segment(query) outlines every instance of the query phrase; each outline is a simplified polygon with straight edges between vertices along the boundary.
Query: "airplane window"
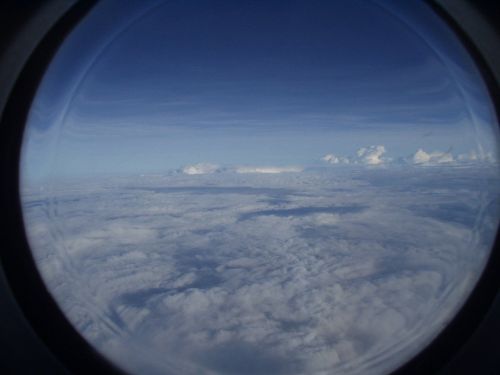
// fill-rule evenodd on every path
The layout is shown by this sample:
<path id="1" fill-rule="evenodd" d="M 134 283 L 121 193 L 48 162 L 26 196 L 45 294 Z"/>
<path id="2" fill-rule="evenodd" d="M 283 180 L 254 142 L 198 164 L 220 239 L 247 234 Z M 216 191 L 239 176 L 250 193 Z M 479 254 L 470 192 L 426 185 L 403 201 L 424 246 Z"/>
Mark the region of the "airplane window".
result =
<path id="1" fill-rule="evenodd" d="M 498 119 L 479 70 L 459 39 L 424 2 L 351 1 L 347 2 L 273 1 L 226 2 L 204 1 L 100 2 L 63 42 L 39 86 L 25 128 L 20 169 L 23 216 L 34 259 L 45 284 L 70 322 L 93 347 L 122 369 L 133 374 L 380 374 L 394 371 L 424 349 L 445 328 L 466 301 L 487 263 L 499 222 L 499 148 Z"/>

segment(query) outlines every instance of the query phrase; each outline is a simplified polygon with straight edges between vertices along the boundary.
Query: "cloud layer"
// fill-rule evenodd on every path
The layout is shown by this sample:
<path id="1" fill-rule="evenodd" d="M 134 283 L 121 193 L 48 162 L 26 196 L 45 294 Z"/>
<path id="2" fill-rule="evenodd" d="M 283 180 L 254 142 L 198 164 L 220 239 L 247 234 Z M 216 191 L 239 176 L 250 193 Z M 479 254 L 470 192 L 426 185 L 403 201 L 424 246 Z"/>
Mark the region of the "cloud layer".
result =
<path id="1" fill-rule="evenodd" d="M 168 374 L 327 374 L 388 373 L 418 351 L 448 322 L 478 278 L 489 251 L 499 219 L 495 210 L 499 183 L 496 168 L 454 168 L 367 169 L 358 174 L 354 170 L 328 169 L 298 173 L 207 173 L 194 178 L 183 173 L 137 179 L 121 179 L 64 186 L 42 194 L 37 190 L 23 192 L 25 219 L 31 247 L 42 276 L 68 318 L 89 342 L 128 371 L 147 375 Z"/>

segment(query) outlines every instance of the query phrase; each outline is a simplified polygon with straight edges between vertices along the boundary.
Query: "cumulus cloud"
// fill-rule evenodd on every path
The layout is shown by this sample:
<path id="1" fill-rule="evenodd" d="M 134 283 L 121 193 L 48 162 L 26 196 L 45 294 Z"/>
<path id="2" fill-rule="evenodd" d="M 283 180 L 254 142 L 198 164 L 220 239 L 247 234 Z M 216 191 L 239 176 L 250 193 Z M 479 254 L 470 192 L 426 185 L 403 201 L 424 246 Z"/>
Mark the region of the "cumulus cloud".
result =
<path id="1" fill-rule="evenodd" d="M 380 165 L 385 163 L 390 160 L 382 156 L 387 152 L 385 146 L 381 145 L 374 145 L 367 147 L 363 147 L 357 150 L 355 157 L 340 156 L 330 153 L 320 159 L 330 164 L 355 164 L 376 165 Z"/>
<path id="2" fill-rule="evenodd" d="M 323 157 L 320 159 L 327 162 L 331 164 L 347 164 L 349 163 L 349 159 L 346 157 L 341 156 L 337 156 L 333 154 L 328 154 Z"/>
<path id="3" fill-rule="evenodd" d="M 372 145 L 372 146 L 360 148 L 357 152 L 357 155 L 361 162 L 368 165 L 379 165 L 384 163 L 385 159 L 381 157 L 387 152 L 383 145 Z"/>
<path id="4" fill-rule="evenodd" d="M 275 167 L 271 166 L 259 167 L 245 166 L 241 166 L 243 167 L 238 167 L 234 170 L 238 173 L 244 174 L 249 173 L 247 174 L 256 173 L 269 174 L 290 173 L 295 173 L 303 171 L 303 168 L 295 166 L 283 167 Z"/>
<path id="5" fill-rule="evenodd" d="M 444 152 L 436 151 L 428 153 L 422 149 L 418 149 L 416 153 L 413 155 L 412 160 L 414 164 L 429 165 L 441 164 L 446 163 L 450 163 L 454 162 L 454 156 L 449 152 Z"/>
<path id="6" fill-rule="evenodd" d="M 216 172 L 219 170 L 219 166 L 214 164 L 206 163 L 199 163 L 197 164 L 185 166 L 182 170 L 183 174 L 193 175 L 208 174 Z"/>
<path id="7" fill-rule="evenodd" d="M 460 154 L 456 157 L 449 151 L 444 152 L 440 151 L 436 151 L 428 152 L 420 147 L 413 155 L 406 157 L 401 157 L 394 159 L 385 156 L 387 151 L 384 145 L 373 145 L 368 147 L 363 147 L 358 149 L 355 156 L 341 156 L 331 153 L 324 155 L 320 160 L 333 165 L 347 164 L 364 165 L 378 165 L 391 163 L 416 165 L 421 166 L 434 166 L 438 165 L 472 163 L 480 162 L 489 163 L 496 163 L 497 159 L 492 152 L 484 153 L 481 149 L 477 152 L 473 150 L 467 153 Z"/>

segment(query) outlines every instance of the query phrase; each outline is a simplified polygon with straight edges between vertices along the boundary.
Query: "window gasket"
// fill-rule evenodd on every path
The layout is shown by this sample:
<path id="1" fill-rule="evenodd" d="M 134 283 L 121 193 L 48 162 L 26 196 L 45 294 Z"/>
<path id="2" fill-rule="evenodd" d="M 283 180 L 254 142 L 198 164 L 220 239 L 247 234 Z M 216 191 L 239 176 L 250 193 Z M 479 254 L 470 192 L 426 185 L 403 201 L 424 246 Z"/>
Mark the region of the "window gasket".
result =
<path id="1" fill-rule="evenodd" d="M 10 12 L 28 12 L 25 22 L 13 30 L 9 46 L 4 51 L 0 60 L 0 69 L 11 82 L 2 82 L 9 90 L 9 84 L 13 86 L 8 95 L 3 95 L 0 108 L 4 108 L 0 125 L 0 168 L 2 175 L 2 183 L 0 189 L 0 222 L 2 226 L 1 240 L 4 245 L 0 253 L 0 265 L 16 301 L 28 323 L 42 341 L 55 356 L 72 374 L 124 374 L 124 372 L 107 360 L 81 336 L 65 316 L 49 292 L 36 267 L 35 262 L 30 250 L 23 224 L 19 178 L 19 164 L 24 125 L 38 86 L 54 55 L 65 38 L 95 5 L 95 0 L 76 2 L 55 0 L 33 9 L 26 4 L 11 5 Z"/>

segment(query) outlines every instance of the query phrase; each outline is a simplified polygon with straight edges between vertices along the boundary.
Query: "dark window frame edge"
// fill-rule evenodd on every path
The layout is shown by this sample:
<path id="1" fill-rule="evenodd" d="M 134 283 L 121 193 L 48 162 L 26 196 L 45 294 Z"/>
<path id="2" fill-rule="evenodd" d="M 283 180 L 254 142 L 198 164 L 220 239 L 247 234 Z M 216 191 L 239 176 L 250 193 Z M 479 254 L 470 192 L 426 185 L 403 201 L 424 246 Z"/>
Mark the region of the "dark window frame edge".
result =
<path id="1" fill-rule="evenodd" d="M 18 28 L 0 57 L 0 66 L 3 78 L 0 105 L 2 112 L 0 127 L 0 137 L 1 153 L 0 165 L 4 180 L 0 188 L 0 200 L 2 229 L 0 236 L 3 244 L 9 244 L 0 251 L 0 263 L 11 292 L 27 323 L 46 346 L 51 354 L 70 372 L 76 374 L 124 374 L 124 372 L 107 360 L 79 334 L 62 312 L 42 280 L 32 256 L 24 229 L 20 196 L 19 171 L 20 152 L 26 118 L 40 82 L 53 57 L 66 37 L 85 16 L 95 4 L 96 0 L 86 0 L 77 2 L 72 0 L 52 0 L 32 9 L 25 22 Z"/>
<path id="2" fill-rule="evenodd" d="M 13 293 L 28 321 L 51 350 L 73 373 L 80 374 L 92 373 L 123 374 L 85 341 L 64 316 L 42 281 L 30 252 L 23 225 L 19 191 L 19 173 L 18 169 L 22 136 L 25 120 L 37 87 L 53 55 L 64 38 L 93 5 L 95 1 L 82 1 L 63 11 L 64 5 L 55 6 L 50 12 L 60 12 L 48 26 L 49 21 L 43 25 L 49 33 L 31 46 L 26 46 L 30 53 L 25 58 L 22 71 L 17 67 L 13 69 L 12 86 L 5 89 L 10 93 L 4 98 L 0 96 L 0 110 L 6 104 L 0 127 L 2 150 L 1 166 L 6 178 L 1 188 L 2 221 L 4 225 L 2 236 L 3 243 L 17 243 L 16 247 L 2 250 L 0 259 Z M 500 280 L 496 271 L 500 265 L 498 230 L 495 243 L 486 267 L 472 294 L 452 321 L 425 349 L 408 362 L 392 373 L 394 375 L 432 373 L 438 372 L 455 356 L 481 323 L 499 290 Z M 483 75 L 496 109 L 497 118 L 500 114 L 499 90 L 500 64 L 491 64 L 499 59 L 484 51 L 464 19 L 464 9 L 474 9 L 468 2 L 461 0 L 436 0 L 428 3 L 459 37 L 473 57 Z M 476 23 L 485 19 L 472 11 Z M 7 250 L 20 251 L 22 255 L 6 254 Z M 44 320 L 48 315 L 52 318 L 53 323 Z M 32 309 L 35 305 L 45 311 Z M 16 194 L 17 201 L 11 199 Z M 4 61 L 0 61 L 2 69 Z"/>

